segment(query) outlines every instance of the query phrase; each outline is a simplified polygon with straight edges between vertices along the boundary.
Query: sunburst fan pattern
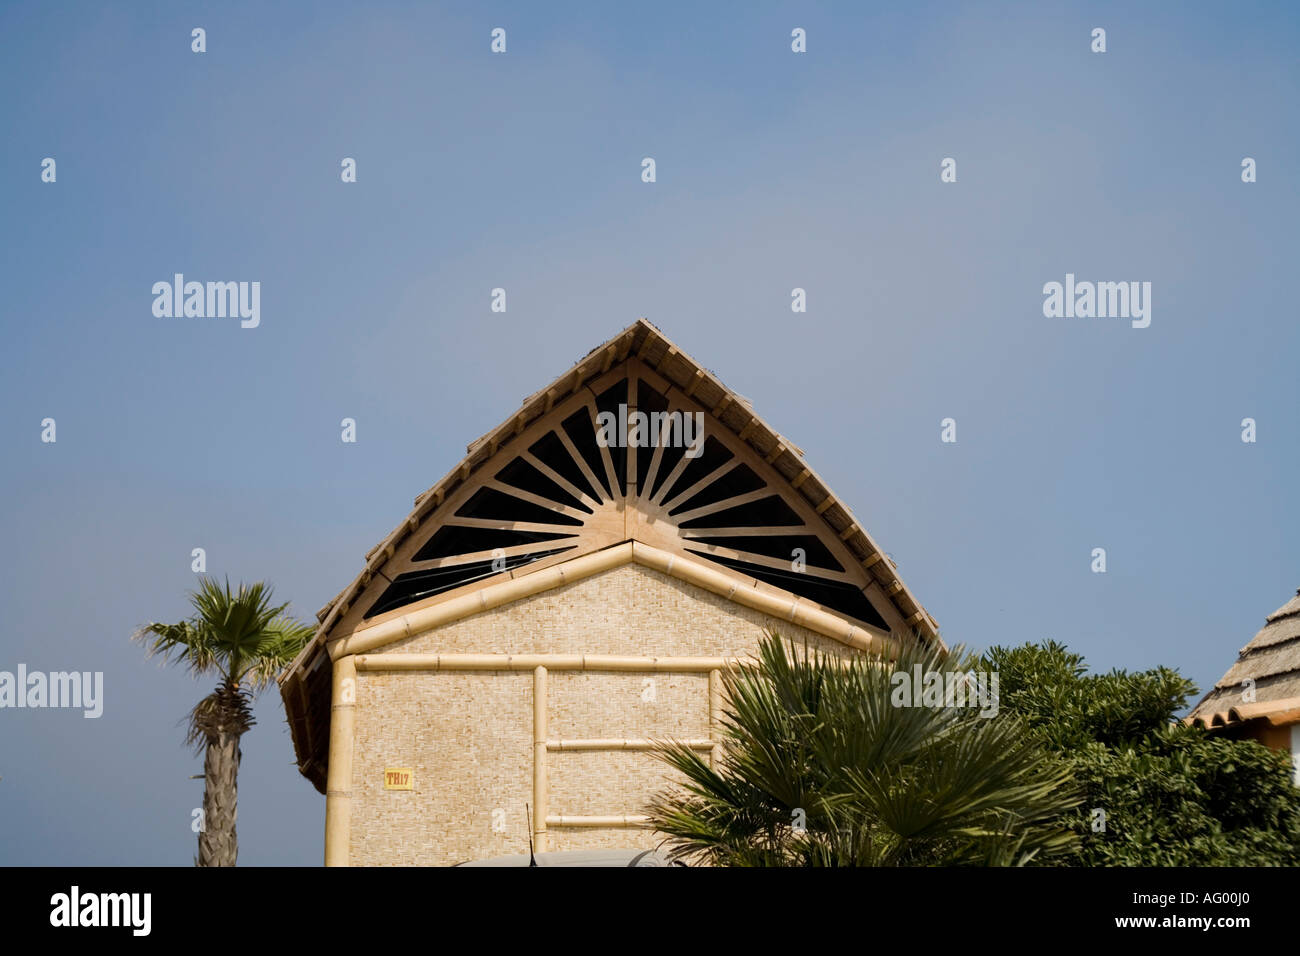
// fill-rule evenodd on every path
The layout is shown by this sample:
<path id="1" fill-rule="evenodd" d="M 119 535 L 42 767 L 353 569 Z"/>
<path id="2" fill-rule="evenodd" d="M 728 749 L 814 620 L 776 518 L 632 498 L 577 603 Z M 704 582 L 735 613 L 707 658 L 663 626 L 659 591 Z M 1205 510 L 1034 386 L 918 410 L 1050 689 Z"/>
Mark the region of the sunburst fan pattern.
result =
<path id="1" fill-rule="evenodd" d="M 447 503 L 417 536 L 406 566 L 363 614 L 366 619 L 536 563 L 559 561 L 633 537 L 695 555 L 869 625 L 887 629 L 885 620 L 863 591 L 862 578 L 851 573 L 833 551 L 836 544 L 787 497 L 786 483 L 723 427 L 709 427 L 711 419 L 653 376 L 631 369 L 611 382 L 594 382 L 562 403 L 515 446 L 502 450 L 471 489 Z M 631 421 L 639 411 L 660 428 L 656 434 L 633 433 L 628 443 L 599 441 L 601 413 Z M 703 419 L 702 436 L 681 427 L 688 414 Z"/>

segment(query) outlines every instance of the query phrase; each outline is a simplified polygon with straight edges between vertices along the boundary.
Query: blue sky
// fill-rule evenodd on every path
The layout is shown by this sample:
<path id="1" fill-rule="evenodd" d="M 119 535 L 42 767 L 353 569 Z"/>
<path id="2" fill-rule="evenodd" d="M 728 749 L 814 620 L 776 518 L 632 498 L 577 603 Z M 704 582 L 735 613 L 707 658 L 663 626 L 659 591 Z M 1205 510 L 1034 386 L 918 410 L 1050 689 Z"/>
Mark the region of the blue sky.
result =
<path id="1" fill-rule="evenodd" d="M 6 4 L 0 5 L 0 222 L 4 222 L 0 570 L 6 609 L 0 669 L 104 671 L 106 712 L 0 710 L 0 864 L 189 864 L 196 849 L 189 816 L 203 789 L 177 723 L 207 686 L 147 661 L 127 636 L 144 622 L 184 617 L 192 547 L 206 548 L 210 573 L 270 581 L 305 619 L 354 577 L 364 556 L 477 438 L 594 346 L 643 315 L 741 394 L 795 443 L 889 553 L 950 642 L 980 647 L 1056 638 L 1102 669 L 1173 665 L 1208 689 L 1269 614 L 1299 587 L 1296 254 L 1300 17 L 1289 4 L 915 4 L 885 12 L 854 4 Z M 296 772 L 278 695 L 270 691 L 244 744 L 239 826 L 242 864 L 319 864 L 325 800 Z M 261 324 L 153 317 L 151 286 L 179 272 L 192 279 L 261 281 Z M 1152 282 L 1152 323 L 1044 318 L 1042 286 L 1069 273 L 1090 280 Z M 507 29 L 508 53 L 489 53 L 490 30 Z M 489 312 L 491 288 L 507 289 L 508 313 Z M 357 419 L 358 443 L 339 442 L 341 418 Z M 357 158 L 358 183 L 340 182 L 341 158 Z M 939 442 L 942 418 L 957 419 L 957 444 Z M 790 53 L 792 28 L 807 29 L 808 53 Z M 1090 572 L 1092 548 L 1107 548 L 1108 573 Z M 1107 53 L 1090 53 L 1090 30 L 1107 29 Z M 939 182 L 942 158 L 957 159 L 957 183 Z M 807 289 L 808 313 L 790 312 L 793 287 Z M 656 158 L 657 183 L 640 182 L 642 157 Z M 57 444 L 39 441 L 43 418 L 57 419 Z M 1258 420 L 1258 442 L 1240 441 L 1242 418 Z M 1258 161 L 1258 183 L 1241 183 L 1244 156 Z M 207 53 L 190 52 L 193 27 L 207 29 Z M 57 183 L 40 182 L 42 158 L 56 158 Z"/>

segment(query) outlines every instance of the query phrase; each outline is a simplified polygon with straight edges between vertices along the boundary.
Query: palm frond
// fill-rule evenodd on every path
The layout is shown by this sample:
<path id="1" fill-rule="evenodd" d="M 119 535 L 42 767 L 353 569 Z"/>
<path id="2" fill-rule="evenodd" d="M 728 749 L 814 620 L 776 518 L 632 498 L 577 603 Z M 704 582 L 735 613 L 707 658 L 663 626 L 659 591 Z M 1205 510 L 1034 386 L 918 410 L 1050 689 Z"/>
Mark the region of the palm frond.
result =
<path id="1" fill-rule="evenodd" d="M 686 745 L 665 742 L 655 752 L 682 780 L 674 789 L 658 794 L 647 809 L 657 829 L 668 837 L 670 855 L 729 865 L 931 865 L 939 863 L 1008 865 L 1071 849 L 1073 838 L 1061 822 L 1061 812 L 1078 805 L 1069 766 L 1040 750 L 1017 720 L 1005 716 L 990 719 L 948 700 L 937 706 L 896 706 L 893 693 L 897 673 L 910 674 L 915 667 L 955 679 L 974 663 L 961 647 L 946 653 L 923 647 L 904 648 L 892 662 L 858 656 L 846 659 L 823 655 L 768 634 L 760 645 L 756 667 L 724 672 L 723 758 L 716 768 Z"/>

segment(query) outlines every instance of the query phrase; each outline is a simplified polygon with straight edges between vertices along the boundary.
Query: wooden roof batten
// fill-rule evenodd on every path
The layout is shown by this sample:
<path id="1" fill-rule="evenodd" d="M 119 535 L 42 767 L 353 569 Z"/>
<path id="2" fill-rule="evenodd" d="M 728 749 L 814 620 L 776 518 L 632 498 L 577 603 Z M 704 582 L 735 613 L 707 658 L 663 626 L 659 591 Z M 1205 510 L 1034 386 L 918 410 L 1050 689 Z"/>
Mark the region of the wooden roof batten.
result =
<path id="1" fill-rule="evenodd" d="M 317 613 L 319 626 L 311 642 L 278 679 L 291 711 L 302 712 L 305 695 L 297 682 L 323 680 L 328 693 L 328 660 L 320 660 L 330 642 L 412 608 L 403 606 L 377 615 L 375 622 L 360 619 L 359 603 L 369 587 L 388 587 L 401 576 L 386 566 L 409 567 L 418 535 L 436 513 L 441 527 L 471 495 L 495 483 L 482 469 L 508 455 L 523 460 L 582 503 L 582 511 L 594 511 L 592 497 L 527 451 L 540 429 L 551 428 L 585 472 L 588 483 L 605 479 L 616 499 L 635 493 L 663 514 L 682 505 L 697 489 L 674 487 L 687 461 L 681 455 L 672 473 L 660 478 L 661 448 L 628 448 L 627 487 L 617 487 L 609 454 L 604 455 L 605 476 L 587 467 L 554 419 L 583 404 L 594 412 L 599 390 L 620 375 L 631 383 L 630 404 L 635 405 L 639 379 L 683 408 L 699 408 L 726 431 L 717 437 L 800 514 L 801 525 L 758 530 L 819 537 L 872 600 L 889 602 L 889 618 L 923 640 L 944 646 L 935 621 L 905 587 L 894 566 L 848 509 L 805 462 L 800 449 L 765 423 L 748 403 L 669 340 L 647 320 L 641 318 L 607 342 L 595 348 L 550 385 L 530 395 L 501 425 L 468 445 L 466 457 L 433 486 L 415 497 L 413 511 L 367 554 L 364 567 L 354 580 Z M 708 527 L 682 533 L 682 542 L 699 561 L 710 553 L 726 559 L 727 549 L 693 542 L 696 537 L 720 537 L 746 529 Z M 570 561 L 593 549 L 589 547 L 548 556 L 509 570 L 505 577 L 518 578 Z M 649 533 L 645 545 L 661 546 L 651 527 L 618 529 L 611 522 L 607 544 Z M 511 488 L 509 493 L 558 515 L 582 515 L 577 509 L 555 506 Z M 715 571 L 774 593 L 781 590 L 720 563 Z M 565 539 L 512 548 L 520 556 L 547 552 L 546 544 L 565 547 Z M 694 485 L 710 483 L 727 468 L 710 471 Z M 473 582 L 450 593 L 476 590 L 487 582 Z M 457 516 L 453 524 L 474 527 L 475 520 Z M 732 503 L 756 500 L 753 492 L 732 499 Z M 300 765 L 318 756 L 299 751 Z M 702 506 L 686 514 L 707 514 L 711 508 Z M 338 635 L 332 634 L 345 619 L 351 622 Z M 291 729 L 304 715 L 291 713 Z M 819 570 L 818 575 L 833 579 L 836 572 Z M 671 488 L 675 500 L 662 500 Z M 304 735 L 294 732 L 296 748 Z"/>

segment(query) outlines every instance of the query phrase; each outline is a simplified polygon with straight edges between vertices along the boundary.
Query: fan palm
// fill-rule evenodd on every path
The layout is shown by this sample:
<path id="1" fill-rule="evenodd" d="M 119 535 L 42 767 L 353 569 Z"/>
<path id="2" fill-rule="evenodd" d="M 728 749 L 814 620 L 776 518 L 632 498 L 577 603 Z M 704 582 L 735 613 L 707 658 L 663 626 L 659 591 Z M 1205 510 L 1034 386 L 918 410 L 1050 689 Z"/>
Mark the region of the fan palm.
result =
<path id="1" fill-rule="evenodd" d="M 968 672 L 973 661 L 959 649 L 948 653 L 913 646 L 888 663 L 859 656 L 847 661 L 808 652 L 770 633 L 761 642 L 756 666 L 724 672 L 723 757 L 716 768 L 688 745 L 666 742 L 656 753 L 684 777 L 684 783 L 655 797 L 648 810 L 653 826 L 667 836 L 671 856 L 709 864 L 789 866 L 1005 865 L 1069 851 L 1075 839 L 1060 822 L 1062 812 L 1079 804 L 1069 769 L 1026 736 L 1020 721 L 1007 715 L 981 718 L 978 710 L 950 700 L 938 706 L 895 706 L 893 675 L 911 675 L 916 664 L 943 677 Z"/>
<path id="2" fill-rule="evenodd" d="M 252 705 L 254 695 L 273 681 L 276 674 L 289 664 L 313 634 L 313 628 L 284 615 L 288 604 L 272 605 L 272 587 L 261 581 L 232 592 L 228 580 L 224 585 L 204 577 L 190 597 L 195 614 L 175 624 L 151 623 L 137 631 L 133 638 L 147 646 L 150 655 L 185 664 L 194 676 L 217 676 L 217 688 L 197 703 L 188 716 L 186 741 L 197 753 L 205 751 L 204 774 L 203 824 L 199 832 L 197 866 L 235 866 L 237 855 L 236 818 L 241 736 L 253 726 Z"/>

